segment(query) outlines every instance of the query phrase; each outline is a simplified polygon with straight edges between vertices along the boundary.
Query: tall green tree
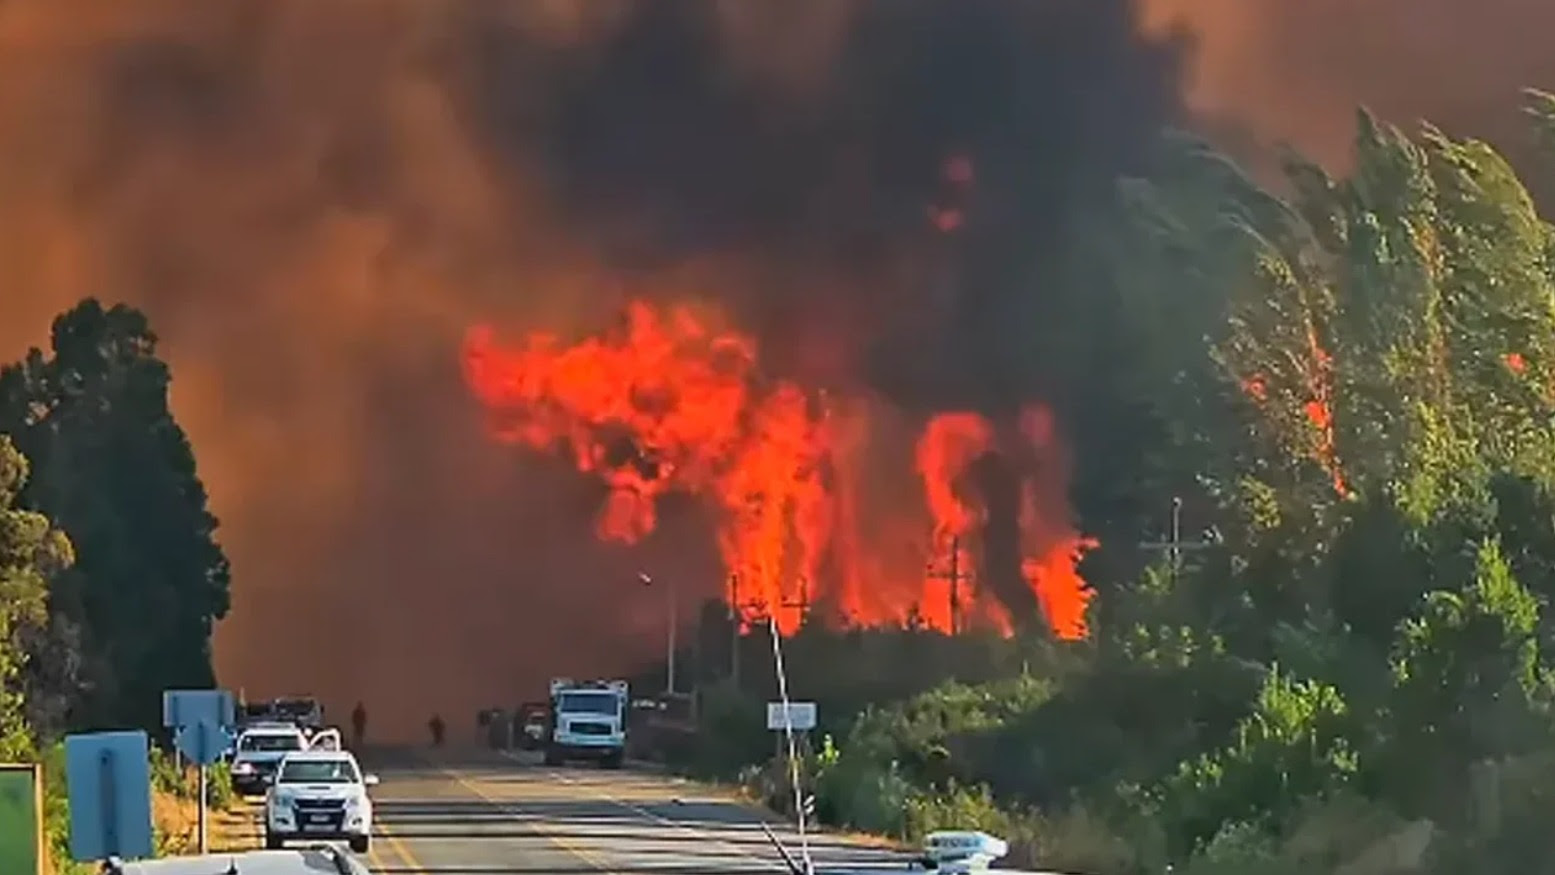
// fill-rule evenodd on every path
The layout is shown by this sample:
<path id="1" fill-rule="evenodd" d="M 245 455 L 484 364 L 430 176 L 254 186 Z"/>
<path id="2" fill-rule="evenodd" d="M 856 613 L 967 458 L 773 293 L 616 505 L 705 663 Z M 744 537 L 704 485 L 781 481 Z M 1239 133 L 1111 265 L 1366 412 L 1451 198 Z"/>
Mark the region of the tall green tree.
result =
<path id="1" fill-rule="evenodd" d="M 169 368 L 156 354 L 157 339 L 143 314 L 122 304 L 108 308 L 88 299 L 54 321 L 49 353 L 33 349 L 22 363 L 0 372 L 0 430 L 9 430 L 35 465 L 35 476 L 21 496 L 24 503 L 58 521 L 74 538 L 79 562 L 50 589 L 51 610 L 60 618 L 79 624 L 86 690 L 70 717 L 77 726 L 158 725 L 162 689 L 213 684 L 210 639 L 214 622 L 229 609 L 229 566 L 215 536 L 218 521 L 209 513 L 191 447 L 168 407 Z"/>
<path id="2" fill-rule="evenodd" d="M 72 560 L 71 546 L 67 538 L 45 516 L 18 508 L 17 499 L 28 478 L 28 463 L 7 435 L 0 433 L 0 761 L 14 761 L 26 758 L 33 744 L 25 718 L 24 671 L 27 655 L 24 645 L 26 632 L 41 628 L 47 621 L 46 596 L 48 579 L 69 567 Z"/>

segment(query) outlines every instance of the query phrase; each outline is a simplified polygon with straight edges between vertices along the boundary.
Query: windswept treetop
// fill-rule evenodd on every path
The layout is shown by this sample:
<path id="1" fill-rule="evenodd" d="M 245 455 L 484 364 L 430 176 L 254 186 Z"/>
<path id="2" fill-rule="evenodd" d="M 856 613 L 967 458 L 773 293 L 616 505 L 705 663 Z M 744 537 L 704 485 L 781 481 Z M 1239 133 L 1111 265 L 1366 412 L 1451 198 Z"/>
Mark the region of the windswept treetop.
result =
<path id="1" fill-rule="evenodd" d="M 23 760 L 31 749 L 31 740 L 24 719 L 22 671 L 26 657 L 23 643 L 26 634 L 47 623 L 47 586 L 51 577 L 69 567 L 74 558 L 69 540 L 41 514 L 21 509 L 15 504 L 28 479 L 29 465 L 9 437 L 0 432 L 0 761 Z"/>

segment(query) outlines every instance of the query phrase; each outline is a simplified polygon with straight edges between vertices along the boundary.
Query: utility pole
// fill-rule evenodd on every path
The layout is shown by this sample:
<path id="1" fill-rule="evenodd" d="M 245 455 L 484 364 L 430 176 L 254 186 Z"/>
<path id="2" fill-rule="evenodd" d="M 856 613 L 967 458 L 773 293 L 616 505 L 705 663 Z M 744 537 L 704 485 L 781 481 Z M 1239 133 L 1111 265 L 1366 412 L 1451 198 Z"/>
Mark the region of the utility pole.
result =
<path id="1" fill-rule="evenodd" d="M 675 694 L 677 635 L 677 601 L 675 597 L 675 589 L 673 581 L 664 587 L 666 595 L 667 630 L 666 653 L 666 693 L 671 695 Z M 647 572 L 639 572 L 639 580 L 645 586 L 652 587 L 656 582 Z"/>
<path id="2" fill-rule="evenodd" d="M 960 562 L 961 546 L 961 537 L 957 535 L 951 538 L 948 566 L 945 570 L 938 570 L 932 562 L 928 567 L 929 579 L 940 579 L 948 581 L 948 598 L 950 617 L 950 634 L 955 635 L 961 631 L 961 620 L 962 608 L 960 596 L 960 582 L 970 580 L 970 575 L 962 571 Z"/>
<path id="3" fill-rule="evenodd" d="M 810 608 L 809 585 L 806 579 L 800 578 L 800 591 L 797 600 L 785 600 L 781 602 L 781 607 L 789 609 L 798 609 L 800 616 L 800 628 L 808 622 Z"/>
<path id="4" fill-rule="evenodd" d="M 1218 532 L 1213 528 L 1206 530 L 1200 539 L 1192 541 L 1183 541 L 1181 535 L 1181 520 L 1182 498 L 1173 497 L 1169 531 L 1169 539 L 1164 541 L 1149 541 L 1138 543 L 1141 549 L 1153 551 L 1163 551 L 1168 555 L 1170 582 L 1175 586 L 1181 565 L 1182 551 L 1206 549 L 1221 544 L 1221 538 Z"/>
<path id="5" fill-rule="evenodd" d="M 730 680 L 733 687 L 738 688 L 740 677 L 740 652 L 742 636 L 742 625 L 744 621 L 744 608 L 739 601 L 739 582 L 738 573 L 729 576 L 728 609 L 728 617 L 731 629 Z"/>

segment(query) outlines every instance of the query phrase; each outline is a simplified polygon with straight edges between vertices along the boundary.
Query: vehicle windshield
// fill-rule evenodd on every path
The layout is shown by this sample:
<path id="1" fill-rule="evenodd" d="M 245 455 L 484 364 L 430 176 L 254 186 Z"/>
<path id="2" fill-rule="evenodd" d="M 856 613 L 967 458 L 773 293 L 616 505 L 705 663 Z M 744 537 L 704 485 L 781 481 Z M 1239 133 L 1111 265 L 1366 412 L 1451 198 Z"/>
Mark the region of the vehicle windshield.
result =
<path id="1" fill-rule="evenodd" d="M 350 759 L 322 759 L 290 760 L 284 763 L 278 778 L 278 783 L 318 783 L 333 784 L 356 783 L 360 780 L 355 764 Z"/>
<path id="2" fill-rule="evenodd" d="M 584 713 L 606 715 L 614 715 L 618 713 L 620 698 L 614 694 L 607 692 L 565 692 L 559 697 L 558 710 L 567 713 Z"/>
<path id="3" fill-rule="evenodd" d="M 290 717 L 296 717 L 309 716 L 317 710 L 317 703 L 310 700 L 280 700 L 275 705 L 275 712 Z"/>
<path id="4" fill-rule="evenodd" d="M 273 752 L 280 751 L 295 751 L 302 750 L 303 746 L 300 737 L 291 733 L 265 733 L 261 734 L 251 733 L 243 736 L 239 743 L 239 751 Z"/>

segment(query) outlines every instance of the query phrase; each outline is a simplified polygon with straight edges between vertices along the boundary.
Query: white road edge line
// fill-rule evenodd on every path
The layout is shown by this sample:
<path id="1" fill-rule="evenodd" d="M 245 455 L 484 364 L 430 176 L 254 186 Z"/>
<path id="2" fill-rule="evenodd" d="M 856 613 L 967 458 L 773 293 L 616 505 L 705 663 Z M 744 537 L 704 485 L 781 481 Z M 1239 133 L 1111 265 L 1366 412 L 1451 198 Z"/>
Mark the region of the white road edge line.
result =
<path id="1" fill-rule="evenodd" d="M 717 846 L 736 856 L 759 863 L 772 871 L 787 872 L 787 867 L 769 858 L 759 857 L 724 840 L 686 824 L 659 815 L 633 804 L 602 793 L 587 783 L 578 781 L 560 772 L 548 770 L 547 775 L 554 780 L 582 787 L 597 798 L 620 807 L 658 823 L 673 828 L 701 841 Z M 523 761 L 509 751 L 498 751 L 505 757 L 515 762 Z"/>

